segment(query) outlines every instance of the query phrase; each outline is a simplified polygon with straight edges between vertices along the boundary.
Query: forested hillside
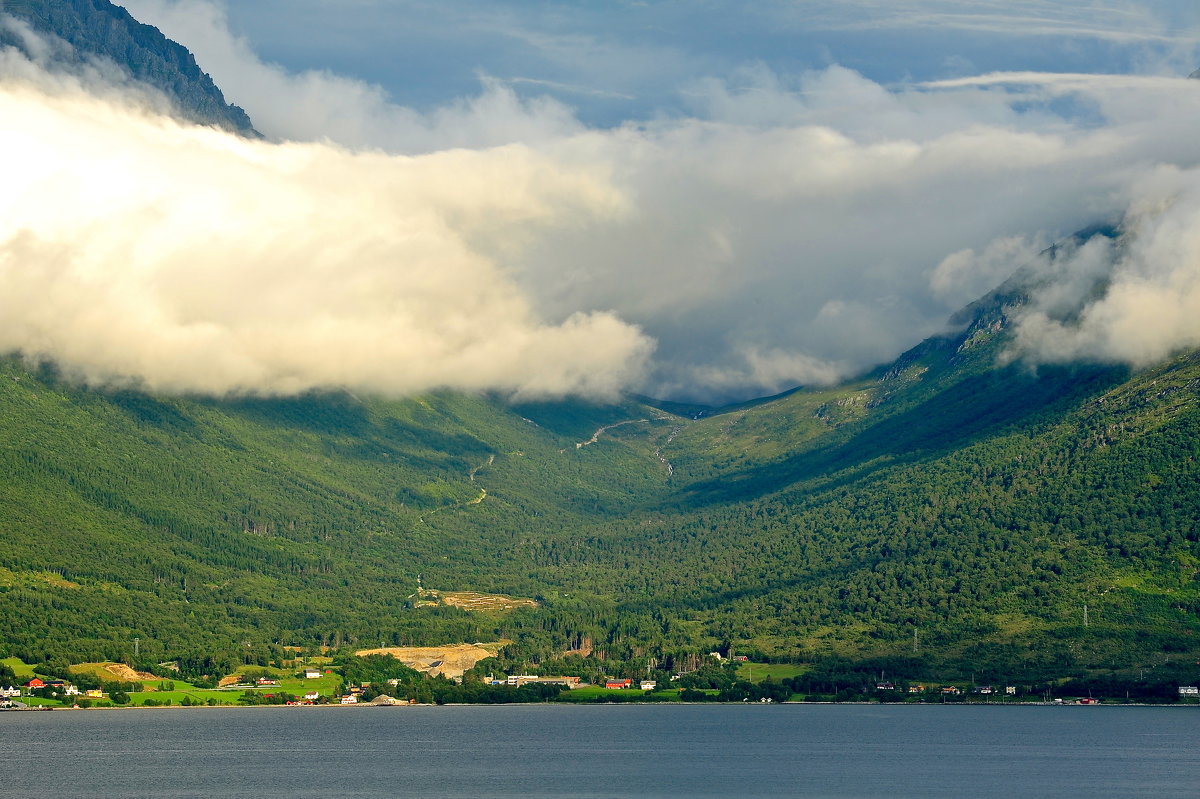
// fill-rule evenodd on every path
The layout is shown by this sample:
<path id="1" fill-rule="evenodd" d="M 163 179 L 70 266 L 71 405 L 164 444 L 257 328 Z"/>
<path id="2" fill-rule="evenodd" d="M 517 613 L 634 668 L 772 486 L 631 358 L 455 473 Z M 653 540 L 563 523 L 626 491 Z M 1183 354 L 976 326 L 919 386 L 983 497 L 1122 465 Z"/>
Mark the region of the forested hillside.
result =
<path id="1" fill-rule="evenodd" d="M 802 663 L 833 654 L 856 659 L 911 655 L 940 673 L 992 673 L 1040 678 L 1106 669 L 1171 669 L 1196 653 L 1200 524 L 1197 513 L 1200 354 L 1191 352 L 1139 374 L 1108 367 L 997 366 L 1008 335 L 1007 309 L 1021 297 L 1008 289 L 975 304 L 958 332 L 925 343 L 861 381 L 691 418 L 637 402 L 605 407 L 573 402 L 512 407 L 500 398 L 446 394 L 395 402 L 328 394 L 276 400 L 197 400 L 84 390 L 9 359 L 0 380 L 3 534 L 0 604 L 9 650 L 31 660 L 128 658 L 134 637 L 148 661 L 211 656 L 263 659 L 273 646 L 364 645 L 512 639 L 507 657 L 528 664 L 580 649 L 611 664 L 674 664 L 716 648 Z M 418 602 L 417 575 L 428 589 L 488 592 L 537 599 L 538 607 L 483 614 Z"/>
<path id="2" fill-rule="evenodd" d="M 174 661 L 188 674 L 212 676 L 246 663 L 279 662 L 284 651 L 508 640 L 500 666 L 634 676 L 695 666 L 703 653 L 731 651 L 789 663 L 901 664 L 905 673 L 1041 680 L 1112 672 L 1184 680 L 1200 679 L 1200 352 L 1185 352 L 1143 371 L 1089 364 L 1035 368 L 1009 356 L 1012 310 L 1024 303 L 1034 275 L 1024 273 L 961 312 L 948 331 L 855 381 L 725 408 L 705 408 L 636 397 L 608 406 L 575 400 L 517 405 L 500 396 L 441 393 L 396 401 L 335 391 L 283 398 L 203 398 L 84 388 L 12 353 L 0 359 L 0 650 L 31 664 L 123 661 L 147 668 Z M 246 115 L 225 101 L 187 51 L 103 0 L 6 0 L 2 10 L 69 42 L 80 60 L 102 55 L 173 98 L 190 119 L 253 134 Z M 477 605 L 441 601 L 448 591 L 487 594 Z M 24 44 L 12 27 L 0 31 L 0 44 Z"/>

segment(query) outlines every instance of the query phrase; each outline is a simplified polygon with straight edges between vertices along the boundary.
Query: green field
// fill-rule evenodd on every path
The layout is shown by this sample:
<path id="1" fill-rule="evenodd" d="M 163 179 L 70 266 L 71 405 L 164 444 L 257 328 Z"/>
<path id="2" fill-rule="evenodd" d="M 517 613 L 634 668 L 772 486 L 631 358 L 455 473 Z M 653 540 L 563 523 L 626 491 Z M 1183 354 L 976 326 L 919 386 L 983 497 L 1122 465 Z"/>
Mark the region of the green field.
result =
<path id="1" fill-rule="evenodd" d="M 764 681 L 769 677 L 774 680 L 780 680 L 795 677 L 807 671 L 809 667 L 801 665 L 789 664 L 766 664 L 745 662 L 739 665 L 737 673 L 738 678 L 757 683 Z"/>
<path id="2" fill-rule="evenodd" d="M 33 667 L 25 663 L 20 659 L 16 657 L 9 657 L 0 659 L 0 663 L 9 668 L 13 671 L 17 678 L 23 681 L 27 681 L 34 676 Z"/>

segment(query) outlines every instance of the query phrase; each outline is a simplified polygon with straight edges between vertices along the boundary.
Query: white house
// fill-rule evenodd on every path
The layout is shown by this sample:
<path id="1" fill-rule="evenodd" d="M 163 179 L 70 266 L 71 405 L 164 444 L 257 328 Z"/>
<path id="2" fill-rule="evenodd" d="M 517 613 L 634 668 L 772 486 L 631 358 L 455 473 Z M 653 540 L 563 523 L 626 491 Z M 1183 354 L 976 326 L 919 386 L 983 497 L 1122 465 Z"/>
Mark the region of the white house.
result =
<path id="1" fill-rule="evenodd" d="M 9 699 L 19 697 L 21 696 L 21 689 L 13 686 L 0 687 L 0 699 Z"/>
<path id="2" fill-rule="evenodd" d="M 319 699 L 320 694 L 316 691 L 312 691 L 304 694 L 304 700 L 314 701 Z"/>
<path id="3" fill-rule="evenodd" d="M 314 668 L 306 668 L 304 672 L 304 677 L 307 679 L 314 679 L 318 678 L 322 675 L 319 670 Z"/>
<path id="4" fill-rule="evenodd" d="M 1194 686 L 1180 686 L 1177 693 L 1181 696 L 1200 696 L 1200 687 Z"/>
<path id="5" fill-rule="evenodd" d="M 640 689 L 644 691 L 651 691 L 655 690 L 656 686 L 656 681 L 645 680 L 640 682 Z"/>
<path id="6" fill-rule="evenodd" d="M 358 697 L 354 695 L 347 695 L 340 698 L 340 704 L 344 705 L 357 704 L 358 702 Z"/>

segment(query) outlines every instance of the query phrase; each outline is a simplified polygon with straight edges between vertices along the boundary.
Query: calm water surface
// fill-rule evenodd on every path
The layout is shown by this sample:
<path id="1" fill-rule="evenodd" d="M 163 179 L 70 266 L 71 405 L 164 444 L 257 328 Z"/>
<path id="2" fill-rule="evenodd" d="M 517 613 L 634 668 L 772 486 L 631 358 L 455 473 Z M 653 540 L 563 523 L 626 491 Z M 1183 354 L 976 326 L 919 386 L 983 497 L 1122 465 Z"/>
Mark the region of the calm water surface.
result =
<path id="1" fill-rule="evenodd" d="M 819 706 L 781 706 L 559 706 L 340 708 L 253 708 L 0 713 L 0 797 L 424 797 L 946 797 L 1200 797 L 1200 708 Z"/>

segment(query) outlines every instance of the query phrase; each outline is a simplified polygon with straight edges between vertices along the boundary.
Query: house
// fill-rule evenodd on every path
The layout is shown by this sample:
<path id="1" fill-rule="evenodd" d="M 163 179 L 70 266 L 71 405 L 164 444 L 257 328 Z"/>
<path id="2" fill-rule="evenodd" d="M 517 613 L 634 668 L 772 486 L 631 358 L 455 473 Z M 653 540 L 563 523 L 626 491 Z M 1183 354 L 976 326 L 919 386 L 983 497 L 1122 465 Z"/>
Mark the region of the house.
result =
<path id="1" fill-rule="evenodd" d="M 1079 700 L 1079 704 L 1084 705 L 1091 705 L 1100 704 L 1100 700 L 1092 697 L 1084 697 Z"/>
<path id="2" fill-rule="evenodd" d="M 606 679 L 605 688 L 608 689 L 627 689 L 632 687 L 632 680 L 627 678 L 625 679 Z"/>
<path id="3" fill-rule="evenodd" d="M 264 676 L 259 678 L 255 681 L 256 686 L 260 687 L 269 686 L 277 686 L 280 684 L 278 679 Z"/>
<path id="4" fill-rule="evenodd" d="M 21 696 L 21 689 L 13 686 L 4 686 L 0 688 L 0 699 L 9 699 Z"/>
<path id="5" fill-rule="evenodd" d="M 748 656 L 741 655 L 731 658 L 736 662 L 748 662 L 749 660 Z"/>
<path id="6" fill-rule="evenodd" d="M 875 686 L 876 691 L 881 690 L 891 691 L 895 690 L 895 685 L 890 682 L 877 682 Z"/>
<path id="7" fill-rule="evenodd" d="M 29 691 L 46 687 L 46 683 L 38 678 L 34 677 L 22 686 Z"/>
<path id="8" fill-rule="evenodd" d="M 644 691 L 651 691 L 655 690 L 656 686 L 656 681 L 644 680 L 640 682 L 640 689 Z"/>
<path id="9" fill-rule="evenodd" d="M 1200 687 L 1194 686 L 1179 686 L 1178 691 L 1179 696 L 1200 696 Z"/>
<path id="10" fill-rule="evenodd" d="M 306 700 L 313 701 L 317 700 L 320 696 L 319 692 L 315 691 L 311 691 L 306 693 L 305 693 L 303 698 Z"/>
<path id="11" fill-rule="evenodd" d="M 318 669 L 312 668 L 307 668 L 304 672 L 304 679 L 315 679 L 320 677 L 321 673 Z"/>
<path id="12" fill-rule="evenodd" d="M 978 694 L 989 695 L 993 693 L 993 688 L 989 685 L 977 686 L 974 692 Z"/>
<path id="13" fill-rule="evenodd" d="M 85 691 L 85 696 L 89 698 L 97 699 L 101 699 L 105 696 L 101 689 L 89 689 Z"/>
<path id="14" fill-rule="evenodd" d="M 941 693 L 944 695 L 958 695 L 962 693 L 961 689 L 955 686 L 949 686 L 941 688 Z"/>
<path id="15" fill-rule="evenodd" d="M 345 695 L 340 698 L 340 704 L 345 705 L 358 704 L 358 697 L 355 695 Z"/>
<path id="16" fill-rule="evenodd" d="M 82 693 L 76 685 L 68 684 L 64 687 L 63 692 L 65 696 L 78 696 Z"/>
<path id="17" fill-rule="evenodd" d="M 925 687 L 922 685 L 910 685 L 908 689 L 908 693 L 913 694 L 921 693 L 925 691 Z"/>
<path id="18" fill-rule="evenodd" d="M 1016 686 L 1005 686 L 1005 695 L 1016 695 Z"/>

